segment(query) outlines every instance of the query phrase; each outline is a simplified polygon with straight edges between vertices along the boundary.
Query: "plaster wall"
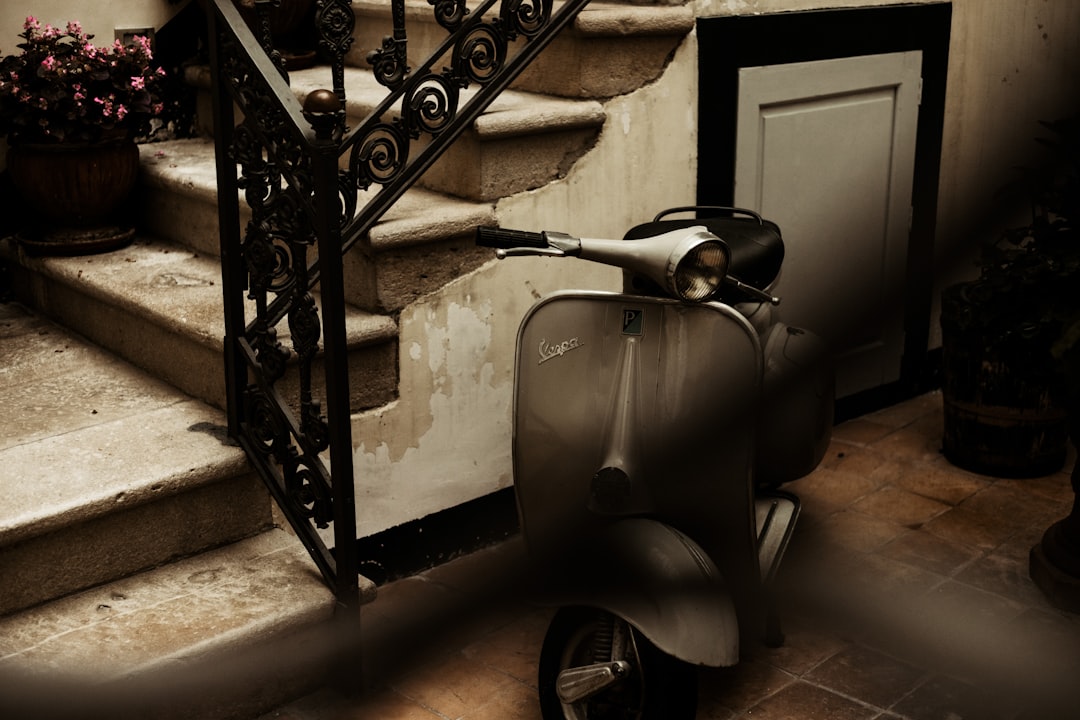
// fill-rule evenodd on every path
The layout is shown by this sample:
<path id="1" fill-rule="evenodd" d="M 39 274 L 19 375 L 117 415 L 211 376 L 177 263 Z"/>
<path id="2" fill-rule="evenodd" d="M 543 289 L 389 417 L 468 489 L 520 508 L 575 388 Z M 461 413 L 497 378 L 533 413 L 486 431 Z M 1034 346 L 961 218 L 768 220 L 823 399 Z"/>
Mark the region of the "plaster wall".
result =
<path id="1" fill-rule="evenodd" d="M 5 0 L 0 18 L 0 55 L 15 54 L 26 16 L 35 16 L 43 25 L 47 23 L 62 28 L 70 21 L 79 21 L 87 32 L 93 34 L 95 45 L 109 45 L 114 41 L 114 28 L 135 28 L 152 27 L 157 30 L 185 6 L 187 1 L 173 2 L 166 0 L 111 0 L 107 2 L 66 2 L 62 0 Z"/>
<path id="2" fill-rule="evenodd" d="M 621 272 L 574 259 L 515 258 L 492 262 L 405 309 L 400 316 L 400 400 L 393 405 L 355 417 L 354 432 L 359 534 L 363 537 L 510 486 L 512 482 L 511 437 L 514 344 L 520 320 L 534 300 L 556 290 L 568 288 L 620 289 Z M 591 237 L 620 237 L 632 225 L 649 220 L 662 207 L 693 203 L 695 190 L 696 116 L 696 48 L 692 37 L 685 42 L 663 76 L 652 85 L 606 103 L 607 120 L 596 146 L 559 182 L 500 201 L 496 207 L 501 226 L 510 228 L 559 230 Z"/>

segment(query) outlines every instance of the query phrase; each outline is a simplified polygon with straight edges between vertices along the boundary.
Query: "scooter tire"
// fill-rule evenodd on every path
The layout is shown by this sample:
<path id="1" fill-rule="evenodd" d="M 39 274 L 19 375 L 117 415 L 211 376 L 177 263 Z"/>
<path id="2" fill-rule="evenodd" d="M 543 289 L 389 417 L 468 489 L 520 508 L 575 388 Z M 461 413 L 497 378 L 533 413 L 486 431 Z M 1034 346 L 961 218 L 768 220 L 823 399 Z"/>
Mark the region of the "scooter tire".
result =
<path id="1" fill-rule="evenodd" d="M 693 720 L 696 714 L 697 702 L 697 668 L 663 652 L 623 620 L 603 610 L 585 607 L 566 607 L 557 611 L 550 624 L 543 643 L 539 664 L 539 698 L 543 720 Z M 556 684 L 560 672 L 576 665 L 585 665 L 595 662 L 593 652 L 601 629 L 612 622 L 624 624 L 633 640 L 633 657 L 623 658 L 631 664 L 630 675 L 616 685 L 572 705 L 564 704 L 557 693 Z"/>

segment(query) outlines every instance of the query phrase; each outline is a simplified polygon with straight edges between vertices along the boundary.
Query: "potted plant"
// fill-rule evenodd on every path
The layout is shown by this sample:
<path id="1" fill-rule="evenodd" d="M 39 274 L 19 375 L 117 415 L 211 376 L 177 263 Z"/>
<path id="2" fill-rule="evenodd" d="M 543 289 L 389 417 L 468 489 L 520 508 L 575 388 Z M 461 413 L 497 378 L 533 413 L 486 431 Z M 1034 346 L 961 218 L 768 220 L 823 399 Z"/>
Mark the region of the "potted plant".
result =
<path id="1" fill-rule="evenodd" d="M 1070 119 L 1043 124 L 1058 136 L 1052 141 L 1042 141 L 1054 146 L 1055 165 L 1030 174 L 1024 183 L 1030 200 L 1030 220 L 1020 227 L 1012 228 L 981 249 L 979 278 L 949 287 L 942 294 L 941 324 L 943 337 L 944 453 L 953 464 L 984 474 L 1013 477 L 1034 477 L 1059 470 L 1065 459 L 1067 438 L 1064 345 L 1080 312 L 1080 243 L 1076 224 L 1080 219 L 1080 121 Z"/>
<path id="2" fill-rule="evenodd" d="M 0 131 L 8 140 L 7 168 L 32 217 L 20 239 L 32 251 L 62 254 L 110 249 L 129 242 L 134 230 L 117 221 L 116 212 L 131 193 L 139 171 L 137 139 L 150 135 L 152 120 L 163 111 L 157 88 L 164 71 L 154 66 L 149 39 L 137 36 L 131 45 L 95 46 L 78 22 L 69 22 L 64 30 L 40 22 L 32 16 L 26 19 L 19 52 L 0 59 Z"/>

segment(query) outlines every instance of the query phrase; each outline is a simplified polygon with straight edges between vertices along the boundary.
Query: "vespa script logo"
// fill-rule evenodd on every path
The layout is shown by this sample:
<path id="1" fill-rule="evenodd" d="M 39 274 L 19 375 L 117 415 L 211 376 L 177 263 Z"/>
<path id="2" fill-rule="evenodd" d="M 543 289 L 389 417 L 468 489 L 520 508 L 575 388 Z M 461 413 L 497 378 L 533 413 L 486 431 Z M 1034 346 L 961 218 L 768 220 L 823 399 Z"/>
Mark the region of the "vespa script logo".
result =
<path id="1" fill-rule="evenodd" d="M 582 347 L 585 344 L 576 337 L 558 342 L 550 343 L 545 339 L 541 339 L 539 346 L 539 352 L 540 358 L 538 365 L 544 364 L 548 361 L 562 356 L 572 350 Z"/>

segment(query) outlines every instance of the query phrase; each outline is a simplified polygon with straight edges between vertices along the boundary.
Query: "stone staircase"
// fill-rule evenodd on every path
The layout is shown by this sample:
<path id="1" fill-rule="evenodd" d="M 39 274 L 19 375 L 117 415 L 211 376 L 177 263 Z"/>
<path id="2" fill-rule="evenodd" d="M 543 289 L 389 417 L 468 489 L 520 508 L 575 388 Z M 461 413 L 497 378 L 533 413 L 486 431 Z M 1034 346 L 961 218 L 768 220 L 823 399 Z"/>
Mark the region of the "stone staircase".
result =
<path id="1" fill-rule="evenodd" d="M 74 695 L 52 690 L 65 682 L 112 711 L 123 701 L 152 716 L 249 718 L 325 680 L 332 657 L 324 641 L 335 607 L 333 596 L 225 430 L 222 314 L 213 143 L 205 138 L 142 145 L 138 235 L 132 246 L 111 253 L 80 257 L 30 257 L 11 239 L 0 241 L 0 262 L 9 265 L 14 301 L 0 304 L 0 407 L 6 409 L 0 451 L 0 717 L 65 708 Z M 590 7 L 476 123 L 371 232 L 369 248 L 352 250 L 346 258 L 348 333 L 354 411 L 382 408 L 399 398 L 399 325 L 404 309 L 486 264 L 491 255 L 472 246 L 475 225 L 499 221 L 499 201 L 559 181 L 597 142 L 609 117 L 603 101 L 655 79 L 693 24 L 693 13 L 683 7 L 615 5 Z M 390 25 L 387 2 L 357 2 L 357 48 L 375 48 Z M 354 123 L 382 96 L 361 58 L 348 70 L 349 114 Z M 325 68 L 292 73 L 292 86 L 299 95 L 329 83 Z M 437 35 L 410 27 L 410 46 L 418 58 Z M 409 1 L 409 13 L 429 20 L 432 10 L 426 0 Z M 206 69 L 194 68 L 188 80 L 206 85 Z M 364 600 L 375 599 L 375 586 L 362 579 Z"/>

